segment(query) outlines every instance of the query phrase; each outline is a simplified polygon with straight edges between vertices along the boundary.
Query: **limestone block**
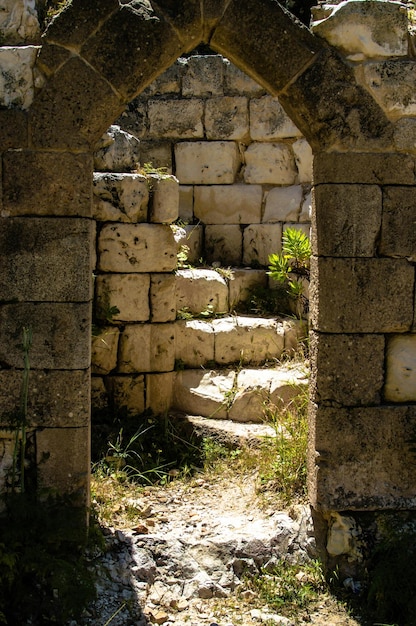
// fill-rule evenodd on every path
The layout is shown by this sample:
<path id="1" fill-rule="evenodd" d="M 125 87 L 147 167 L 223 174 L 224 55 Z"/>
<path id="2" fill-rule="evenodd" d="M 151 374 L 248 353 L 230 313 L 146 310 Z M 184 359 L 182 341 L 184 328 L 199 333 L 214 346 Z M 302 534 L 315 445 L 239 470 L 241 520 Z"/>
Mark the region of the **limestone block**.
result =
<path id="1" fill-rule="evenodd" d="M 28 128 L 27 130 L 28 122 L 27 116 L 24 111 L 16 109 L 0 109 L 0 148 L 2 152 L 14 148 L 22 148 L 27 146 L 28 136 Z"/>
<path id="2" fill-rule="evenodd" d="M 211 323 L 203 320 L 177 320 L 175 324 L 175 360 L 188 368 L 197 368 L 214 361 L 214 330 Z"/>
<path id="3" fill-rule="evenodd" d="M 207 263 L 220 263 L 221 265 L 238 266 L 241 264 L 242 254 L 242 232 L 239 225 L 207 225 L 205 228 L 205 252 Z"/>
<path id="4" fill-rule="evenodd" d="M 311 183 L 313 175 L 313 156 L 312 149 L 307 140 L 302 138 L 293 143 L 292 146 L 295 158 L 295 162 L 298 170 L 298 177 L 299 183 Z"/>
<path id="5" fill-rule="evenodd" d="M 198 263 L 202 256 L 203 234 L 203 227 L 200 225 L 189 225 L 184 227 L 184 230 L 186 234 L 186 237 L 183 243 L 188 246 L 189 250 L 188 255 L 188 261 L 194 264 Z"/>
<path id="6" fill-rule="evenodd" d="M 61 371 L 39 370 L 32 369 L 29 378 L 28 405 L 28 427 L 62 427 L 69 426 L 74 427 L 87 426 L 89 422 L 89 400 L 90 370 Z M 0 401 L 2 414 L 0 418 L 0 425 L 6 427 L 10 422 L 10 417 L 20 405 L 22 378 L 22 370 L 2 370 L 0 372 Z"/>
<path id="7" fill-rule="evenodd" d="M 312 218 L 313 228 L 312 245 L 314 254 L 337 257 L 341 256 L 350 257 L 369 257 L 374 256 L 381 226 L 382 204 L 382 193 L 380 187 L 375 185 L 349 185 L 320 185 L 315 188 L 315 205 Z"/>
<path id="8" fill-rule="evenodd" d="M 142 100 L 138 97 L 128 104 L 125 110 L 121 113 L 120 117 L 116 120 L 116 124 L 124 131 L 132 135 L 140 140 L 140 163 L 145 163 L 151 161 L 144 154 L 143 147 L 148 142 L 141 143 L 141 140 L 145 138 L 147 134 L 148 123 L 147 114 L 147 102 Z"/>
<path id="9" fill-rule="evenodd" d="M 280 358 L 284 348 L 284 330 L 282 325 L 273 319 L 265 319 L 241 316 L 228 317 L 212 321 L 215 334 L 215 362 L 223 365 L 237 362 L 258 364 L 269 359 Z"/>
<path id="10" fill-rule="evenodd" d="M 28 327 L 32 329 L 33 337 L 30 358 L 33 369 L 61 369 L 70 370 L 87 369 L 90 365 L 90 350 L 91 316 L 89 303 L 20 303 L 16 304 L 3 304 L 0 308 L 0 361 L 3 367 L 22 367 L 22 327 Z"/>
<path id="11" fill-rule="evenodd" d="M 108 410 L 109 406 L 109 399 L 107 390 L 104 383 L 104 377 L 98 376 L 91 376 L 91 408 L 94 415 L 94 411 L 104 411 Z"/>
<path id="12" fill-rule="evenodd" d="M 384 390 L 384 395 L 386 400 L 392 402 L 414 402 L 416 399 L 416 334 L 411 335 L 397 335 L 389 338 L 387 346 L 386 375 L 386 382 Z"/>
<path id="13" fill-rule="evenodd" d="M 231 184 L 235 182 L 236 175 L 240 165 L 240 156 L 237 144 L 233 142 L 214 141 L 210 142 L 182 142 L 175 145 L 176 174 L 181 184 L 216 185 L 227 184 Z"/>
<path id="14" fill-rule="evenodd" d="M 193 222 L 193 198 L 194 190 L 193 186 L 179 185 L 179 218 L 187 222 Z"/>
<path id="15" fill-rule="evenodd" d="M 74 493 L 78 495 L 81 503 L 87 506 L 88 498 L 88 490 L 90 471 L 90 428 L 85 426 L 80 428 L 47 428 L 36 432 L 37 475 L 38 479 L 38 487 L 46 489 L 53 489 L 62 494 Z"/>
<path id="16" fill-rule="evenodd" d="M 228 311 L 228 287 L 225 279 L 220 274 L 213 270 L 193 269 L 188 269 L 184 270 L 178 270 L 176 274 L 176 309 L 179 311 L 184 308 L 193 314 L 197 315 L 203 312 L 210 311 L 214 313 L 223 313 Z"/>
<path id="17" fill-rule="evenodd" d="M 2 216 L 37 215 L 61 215 L 65 217 L 91 217 L 92 201 L 92 159 L 88 156 L 77 154 L 46 152 L 36 152 L 17 150 L 10 150 L 3 155 L 3 207 Z"/>
<path id="18" fill-rule="evenodd" d="M 244 265 L 259 264 L 263 266 L 268 266 L 268 258 L 270 254 L 281 252 L 281 247 L 282 227 L 278 224 L 253 224 L 244 229 L 243 240 L 243 261 Z"/>
<path id="19" fill-rule="evenodd" d="M 309 473 L 309 491 L 313 507 L 321 507 L 325 510 L 343 511 L 348 510 L 411 509 L 415 506 L 414 485 L 416 480 L 413 447 L 410 443 L 413 437 L 415 416 L 415 407 L 396 407 L 388 406 L 366 407 L 343 409 L 339 407 L 317 407 L 314 403 L 311 407 L 311 416 L 315 424 L 315 430 L 312 434 L 312 448 L 319 469 Z"/>
<path id="20" fill-rule="evenodd" d="M 182 85 L 182 95 L 186 97 L 210 97 L 223 95 L 223 57 L 219 55 L 202 56 L 196 55 L 189 58 L 183 66 Z"/>
<path id="21" fill-rule="evenodd" d="M 174 324 L 153 324 L 127 325 L 120 338 L 119 359 L 119 365 L 118 369 L 120 373 L 149 372 L 161 372 L 172 371 L 174 368 L 175 352 Z"/>
<path id="22" fill-rule="evenodd" d="M 249 186 L 241 184 L 228 185 L 198 186 L 194 188 L 194 213 L 195 217 L 205 224 L 246 224 L 257 223 L 261 221 L 262 190 L 261 185 L 255 185 Z"/>
<path id="23" fill-rule="evenodd" d="M 125 173 L 136 169 L 141 160 L 140 147 L 140 141 L 133 135 L 123 130 L 117 125 L 112 125 L 96 145 L 94 156 L 94 169 L 97 171 L 104 171 Z"/>
<path id="24" fill-rule="evenodd" d="M 322 334 L 311 331 L 310 336 L 311 362 L 311 397 L 314 402 L 326 404 L 335 403 L 346 406 L 374 405 L 380 403 L 382 387 L 384 383 L 384 349 L 385 345 L 384 336 L 380 335 L 339 335 Z"/>
<path id="25" fill-rule="evenodd" d="M 213 140 L 236 140 L 243 141 L 248 139 L 249 132 L 248 102 L 246 97 L 226 96 L 225 97 L 213 98 L 206 101 L 204 123 L 207 138 Z"/>
<path id="26" fill-rule="evenodd" d="M 283 319 L 284 337 L 284 353 L 288 355 L 294 355 L 302 350 L 300 343 L 308 340 L 309 334 L 309 330 L 307 322 L 295 319 Z"/>
<path id="27" fill-rule="evenodd" d="M 2 45 L 7 45 L 20 44 L 24 42 L 37 42 L 40 37 L 40 27 L 37 13 L 35 0 L 3 0 L 0 16 L 0 29 Z"/>
<path id="28" fill-rule="evenodd" d="M 387 61 L 365 64 L 363 69 L 365 84 L 371 93 L 386 113 L 396 118 L 407 116 L 414 116 L 416 113 L 416 98 L 415 94 L 416 74 L 416 68 L 413 60 L 403 60 L 398 61 Z"/>
<path id="29" fill-rule="evenodd" d="M 21 47 L 0 47 L 0 105 L 6 107 L 13 107 L 20 108 L 25 110 L 29 108 L 32 103 L 34 95 L 34 82 L 33 69 L 39 48 L 34 46 L 25 46 Z"/>
<path id="30" fill-rule="evenodd" d="M 397 259 L 375 258 L 335 259 L 311 257 L 311 271 L 312 279 L 310 289 L 311 303 L 311 328 L 321 332 L 344 333 L 363 333 L 402 332 L 410 330 L 413 318 L 413 303 L 414 269 L 406 260 Z"/>
<path id="31" fill-rule="evenodd" d="M 111 315 L 111 320 L 115 322 L 128 322 L 145 321 L 149 320 L 150 313 L 149 308 L 149 298 L 150 278 L 149 274 L 108 274 L 106 275 L 98 275 L 95 280 L 96 287 L 95 310 L 95 314 L 98 319 L 105 321 L 108 317 L 110 309 L 116 307 L 120 312 Z"/>
<path id="32" fill-rule="evenodd" d="M 91 299 L 92 248 L 95 228 L 91 220 L 79 218 L 0 218 L 0 264 L 2 268 L 0 275 L 0 301 L 10 301 L 84 302 Z"/>
<path id="33" fill-rule="evenodd" d="M 224 58 L 224 76 L 225 92 L 230 95 L 244 95 L 253 97 L 257 97 L 264 94 L 264 88 L 244 72 L 228 60 Z"/>
<path id="34" fill-rule="evenodd" d="M 250 100 L 250 134 L 253 141 L 270 141 L 293 137 L 297 137 L 302 134 L 299 130 L 287 115 L 276 97 L 267 95 L 257 99 Z"/>
<path id="35" fill-rule="evenodd" d="M 98 239 L 98 266 L 101 271 L 127 273 L 165 272 L 172 271 L 176 266 L 176 245 L 172 231 L 168 225 L 150 224 L 105 224 L 102 229 Z"/>
<path id="36" fill-rule="evenodd" d="M 397 150 L 414 153 L 416 150 L 416 119 L 412 118 L 403 118 L 396 121 L 394 128 L 394 144 Z"/>
<path id="37" fill-rule="evenodd" d="M 153 223 L 165 223 L 169 224 L 177 220 L 179 216 L 179 183 L 176 177 L 171 175 L 162 177 L 153 175 L 149 178 L 152 189 L 152 197 L 150 213 L 150 221 Z"/>
<path id="38" fill-rule="evenodd" d="M 376 154 L 360 153 L 342 153 L 329 152 L 316 155 L 314 159 L 314 184 L 342 183 L 388 185 L 414 185 L 416 181 L 415 176 L 415 158 L 411 155 L 395 153 Z"/>
<path id="39" fill-rule="evenodd" d="M 150 409 L 154 415 L 165 415 L 172 405 L 173 395 L 173 388 L 175 376 L 175 372 L 166 372 L 168 373 L 156 374 L 146 374 L 145 378 L 146 382 L 146 409 Z"/>
<path id="40" fill-rule="evenodd" d="M 267 283 L 267 277 L 264 270 L 252 269 L 247 268 L 241 269 L 238 268 L 233 270 L 233 280 L 229 281 L 229 296 L 230 310 L 232 310 L 240 303 L 250 300 L 252 290 L 258 287 L 266 287 Z"/>
<path id="41" fill-rule="evenodd" d="M 143 374 L 133 376 L 112 376 L 107 378 L 107 382 L 110 394 L 112 398 L 113 405 L 117 411 L 125 412 L 129 416 L 137 416 L 144 412 L 145 408 L 145 387 Z"/>
<path id="42" fill-rule="evenodd" d="M 397 56 L 406 56 L 408 52 L 407 38 L 408 26 L 406 8 L 399 3 L 393 2 L 372 2 L 350 1 L 331 5 L 332 13 L 323 20 L 313 22 L 312 27 L 313 32 L 324 39 L 337 48 L 351 60 L 360 61 L 366 58 L 375 58 Z"/>
<path id="43" fill-rule="evenodd" d="M 146 177 L 135 173 L 102 173 L 94 172 L 93 189 L 94 194 L 93 211 L 94 219 L 101 221 L 114 221 L 132 223 L 147 221 L 147 214 L 149 195 L 148 183 Z"/>
<path id="44" fill-rule="evenodd" d="M 154 322 L 166 322 L 175 320 L 176 314 L 176 285 L 175 276 L 171 274 L 163 274 L 155 273 L 151 275 L 150 290 L 150 299 L 151 321 Z"/>
<path id="45" fill-rule="evenodd" d="M 204 109 L 204 105 L 202 100 L 195 98 L 190 99 L 172 100 L 149 100 L 148 105 L 149 133 L 148 137 L 161 138 L 188 139 L 199 139 L 204 137 L 203 121 Z"/>
<path id="46" fill-rule="evenodd" d="M 198 370 L 186 370 L 177 372 L 174 386 L 173 407 L 177 409 L 194 415 L 198 415 L 220 419 L 227 419 L 227 407 L 229 402 L 229 398 L 233 388 L 235 377 L 235 372 L 229 372 L 224 374 L 213 371 L 197 369 Z"/>
<path id="47" fill-rule="evenodd" d="M 280 143 L 263 143 L 255 142 L 248 147 L 245 153 L 245 159 L 246 165 L 244 171 L 244 182 L 251 184 L 258 184 L 293 185 L 295 182 L 297 173 L 293 153 L 288 145 Z"/>
<path id="48" fill-rule="evenodd" d="M 326 547 L 327 551 L 330 556 L 339 556 L 343 554 L 347 555 L 352 560 L 356 560 L 361 555 L 356 546 L 359 530 L 356 522 L 353 517 L 342 516 L 332 511 L 330 518 Z"/>
<path id="49" fill-rule="evenodd" d="M 265 208 L 262 222 L 280 222 L 291 221 L 296 222 L 299 217 L 303 193 L 302 187 L 299 185 L 286 187 L 276 187 L 272 189 L 266 194 Z"/>
<path id="50" fill-rule="evenodd" d="M 416 201 L 413 187 L 384 187 L 383 192 L 383 213 L 381 235 L 379 246 L 379 251 L 381 255 L 396 257 L 405 257 L 409 260 L 416 261 L 416 230 L 415 226 L 416 218 Z"/>
<path id="51" fill-rule="evenodd" d="M 106 326 L 99 329 L 99 334 L 92 337 L 91 356 L 92 372 L 95 374 L 107 374 L 116 369 L 117 363 L 117 357 L 120 332 L 118 328 L 114 326 Z"/>
<path id="52" fill-rule="evenodd" d="M 313 196 L 312 192 L 308 192 L 303 199 L 301 206 L 301 211 L 298 219 L 300 223 L 306 223 L 310 224 L 312 217 Z"/>
<path id="53" fill-rule="evenodd" d="M 167 173 L 172 173 L 172 147 L 170 142 L 153 140 L 154 141 L 144 141 L 142 140 L 140 145 L 141 149 L 141 164 L 151 163 L 154 168 L 163 167 Z"/>

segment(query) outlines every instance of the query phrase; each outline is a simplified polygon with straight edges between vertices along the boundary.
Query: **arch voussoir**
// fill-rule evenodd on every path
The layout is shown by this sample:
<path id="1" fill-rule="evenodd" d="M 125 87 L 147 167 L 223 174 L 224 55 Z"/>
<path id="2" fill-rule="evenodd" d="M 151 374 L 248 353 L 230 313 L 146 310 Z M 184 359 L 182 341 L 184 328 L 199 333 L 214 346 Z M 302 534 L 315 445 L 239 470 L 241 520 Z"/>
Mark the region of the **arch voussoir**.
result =
<path id="1" fill-rule="evenodd" d="M 151 1 L 154 9 L 158 14 L 162 14 L 174 29 L 184 46 L 184 51 L 189 51 L 196 47 L 203 39 L 203 23 L 202 4 L 201 0 L 156 0 L 156 2 Z"/>

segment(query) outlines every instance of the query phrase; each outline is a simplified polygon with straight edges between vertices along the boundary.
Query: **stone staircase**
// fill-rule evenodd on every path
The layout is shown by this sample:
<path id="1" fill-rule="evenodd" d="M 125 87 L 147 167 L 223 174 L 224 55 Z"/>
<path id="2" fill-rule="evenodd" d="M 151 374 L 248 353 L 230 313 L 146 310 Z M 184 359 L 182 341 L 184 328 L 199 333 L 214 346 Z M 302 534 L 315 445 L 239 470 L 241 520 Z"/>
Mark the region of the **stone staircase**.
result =
<path id="1" fill-rule="evenodd" d="M 173 393 L 173 409 L 180 412 L 212 419 L 246 423 L 264 423 L 267 410 L 272 406 L 281 409 L 308 386 L 308 371 L 304 363 L 292 358 L 299 353 L 299 343 L 306 333 L 305 326 L 293 318 L 260 317 L 238 314 L 233 311 L 248 297 L 250 288 L 255 284 L 264 284 L 267 278 L 264 271 L 240 268 L 224 272 L 219 269 L 192 269 L 178 270 L 176 277 L 176 307 L 180 318 L 175 325 L 176 374 Z"/>

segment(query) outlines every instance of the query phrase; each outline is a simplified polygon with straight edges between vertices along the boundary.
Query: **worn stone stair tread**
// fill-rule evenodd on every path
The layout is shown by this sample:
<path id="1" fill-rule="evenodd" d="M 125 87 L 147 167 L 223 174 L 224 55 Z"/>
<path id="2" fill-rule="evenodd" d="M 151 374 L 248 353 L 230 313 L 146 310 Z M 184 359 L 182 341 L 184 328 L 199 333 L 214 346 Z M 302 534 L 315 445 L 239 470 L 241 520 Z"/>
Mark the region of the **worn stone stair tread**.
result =
<path id="1" fill-rule="evenodd" d="M 251 447 L 257 447 L 264 438 L 274 438 L 276 435 L 276 431 L 270 424 L 264 423 L 238 423 L 228 419 L 216 419 L 176 412 L 172 416 L 179 427 L 186 435 L 195 434 L 199 440 L 209 437 L 228 447 L 238 447 L 241 445 L 247 445 Z"/>
<path id="2" fill-rule="evenodd" d="M 192 415 L 200 415 L 206 418 L 221 419 L 228 419 L 238 422 L 247 422 L 262 423 L 265 418 L 265 408 L 271 406 L 281 410 L 308 385 L 308 372 L 303 364 L 291 364 L 267 369 L 243 369 L 236 371 L 232 369 L 216 370 L 191 369 L 178 372 L 175 378 L 173 398 L 173 408 Z"/>

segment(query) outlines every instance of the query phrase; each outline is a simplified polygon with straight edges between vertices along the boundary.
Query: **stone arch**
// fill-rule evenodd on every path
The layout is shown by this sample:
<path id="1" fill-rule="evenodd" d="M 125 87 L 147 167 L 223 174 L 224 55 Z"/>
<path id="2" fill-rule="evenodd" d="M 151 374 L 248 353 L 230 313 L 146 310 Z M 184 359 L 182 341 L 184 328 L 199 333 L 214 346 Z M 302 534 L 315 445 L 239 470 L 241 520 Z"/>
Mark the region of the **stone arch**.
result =
<path id="1" fill-rule="evenodd" d="M 227 57 L 276 96 L 313 147 L 316 156 L 315 171 L 316 199 L 312 302 L 312 375 L 310 489 L 312 503 L 325 511 L 382 508 L 414 508 L 414 465 L 400 444 L 410 437 L 415 410 L 410 406 L 387 407 L 382 398 L 386 333 L 409 333 L 413 326 L 414 268 L 385 244 L 382 259 L 376 238 L 381 226 L 381 185 L 415 185 L 414 156 L 392 153 L 393 126 L 369 94 L 355 80 L 352 70 L 335 51 L 314 36 L 273 0 L 134 0 L 120 5 L 119 0 L 73 0 L 47 30 L 36 66 L 44 80 L 28 113 L 8 110 L 2 117 L 3 183 L 2 215 L 12 218 L 2 232 L 5 238 L 33 242 L 35 235 L 58 240 L 66 235 L 71 241 L 62 248 L 66 267 L 45 245 L 28 281 L 19 246 L 10 249 L 2 285 L 8 285 L 7 302 L 1 309 L 2 357 L 11 368 L 19 368 L 18 329 L 27 323 L 36 326 L 32 360 L 40 370 L 47 370 L 55 395 L 39 396 L 36 418 L 38 459 L 51 454 L 39 470 L 44 484 L 68 491 L 82 490 L 86 502 L 88 465 L 88 382 L 91 296 L 90 271 L 92 147 L 129 101 L 183 53 L 204 42 Z M 358 201 L 364 189 L 374 206 L 372 230 L 362 236 Z M 353 344 L 353 366 L 342 366 L 336 390 L 330 380 L 334 368 L 338 366 L 339 353 Z M 370 393 L 360 378 L 368 363 L 376 363 Z M 323 218 L 335 205 L 344 219 L 328 228 Z M 379 446 L 378 432 L 386 433 L 386 447 Z M 60 400 L 64 392 L 72 398 L 69 406 Z M 365 446 L 360 444 L 360 432 L 365 433 Z M 346 238 L 344 225 L 355 236 Z M 381 481 L 374 477 L 374 467 L 382 476 Z M 340 434 L 332 439 L 334 423 Z M 16 383 L 13 372 L 4 374 Z"/>

